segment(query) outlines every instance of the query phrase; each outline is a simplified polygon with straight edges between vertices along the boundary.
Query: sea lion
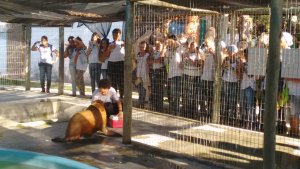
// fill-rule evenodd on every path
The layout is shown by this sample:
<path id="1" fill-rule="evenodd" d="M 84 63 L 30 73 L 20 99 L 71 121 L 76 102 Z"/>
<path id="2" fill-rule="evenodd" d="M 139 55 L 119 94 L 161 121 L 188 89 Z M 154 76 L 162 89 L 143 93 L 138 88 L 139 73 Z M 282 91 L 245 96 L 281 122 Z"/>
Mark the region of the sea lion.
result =
<path id="1" fill-rule="evenodd" d="M 113 136 L 117 135 L 120 136 L 120 135 L 112 131 L 108 130 L 106 126 L 107 122 L 107 117 L 105 108 L 103 102 L 99 101 L 94 101 L 89 107 L 84 110 L 79 112 L 72 116 L 68 124 L 68 126 L 64 138 L 61 138 L 57 137 L 52 139 L 53 142 L 66 142 L 75 141 L 79 140 L 82 136 L 84 137 L 88 137 L 92 136 L 95 132 L 99 131 L 103 132 L 104 135 L 109 136 Z"/>

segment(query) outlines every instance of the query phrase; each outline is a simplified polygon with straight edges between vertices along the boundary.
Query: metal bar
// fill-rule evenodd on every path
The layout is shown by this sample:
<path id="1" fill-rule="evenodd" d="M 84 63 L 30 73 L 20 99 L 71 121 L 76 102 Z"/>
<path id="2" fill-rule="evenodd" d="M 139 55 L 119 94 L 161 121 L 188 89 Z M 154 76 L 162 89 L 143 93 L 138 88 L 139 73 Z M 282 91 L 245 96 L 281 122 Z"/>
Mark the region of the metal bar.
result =
<path id="1" fill-rule="evenodd" d="M 31 71 L 31 45 L 30 47 L 31 43 L 31 26 L 32 25 L 28 24 L 26 25 L 25 26 L 25 30 L 24 28 L 25 34 L 25 46 L 26 44 L 25 51 L 25 59 L 26 57 L 25 65 L 26 63 L 25 68 L 25 75 L 26 73 L 25 82 L 25 90 L 28 91 L 29 91 L 31 86 L 30 82 L 31 83 L 30 79 Z"/>
<path id="2" fill-rule="evenodd" d="M 133 55 L 132 49 L 133 39 L 133 35 L 134 27 L 133 29 L 134 7 L 134 2 L 129 1 L 131 0 L 126 0 L 126 28 L 125 45 L 126 54 L 125 52 L 124 74 L 124 100 L 123 104 L 124 110 L 124 115 L 123 136 L 123 144 L 129 144 L 131 143 L 132 113 L 132 53 Z"/>
<path id="3" fill-rule="evenodd" d="M 269 50 L 267 63 L 266 76 L 266 89 L 265 102 L 264 125 L 264 146 L 263 153 L 264 169 L 275 169 L 276 167 L 275 157 L 276 127 L 275 117 L 277 96 L 278 92 L 278 81 L 279 77 L 280 61 L 280 40 L 281 36 L 282 14 L 282 0 L 271 0 L 271 10 L 270 29 Z"/>
<path id="4" fill-rule="evenodd" d="M 168 8 L 172 8 L 180 10 L 185 10 L 193 12 L 199 12 L 205 14 L 219 14 L 217 13 L 219 12 L 210 10 L 194 8 L 182 6 L 166 2 L 165 2 L 158 0 L 131 0 L 131 2 L 136 2 L 141 4 L 157 6 L 162 7 Z"/>
<path id="5" fill-rule="evenodd" d="M 235 36 L 236 22 L 236 16 L 235 12 L 232 12 L 231 17 L 231 31 L 230 36 L 231 34 L 230 39 L 231 44 L 234 44 L 235 40 Z"/>
<path id="6" fill-rule="evenodd" d="M 214 123 L 219 124 L 220 120 L 220 108 L 221 90 L 221 66 L 221 62 L 222 60 L 220 44 L 222 33 L 222 21 L 221 23 L 222 18 L 221 15 L 217 15 L 215 19 L 216 19 L 216 31 L 215 48 L 216 46 L 215 53 L 214 61 L 215 67 L 214 77 L 213 94 L 213 106 L 212 123 Z"/>
<path id="7" fill-rule="evenodd" d="M 63 58 L 64 50 L 64 28 L 65 27 L 61 26 L 59 28 L 59 56 L 60 54 L 59 61 L 59 77 L 58 90 L 58 94 L 61 95 L 64 93 L 64 56 Z"/>

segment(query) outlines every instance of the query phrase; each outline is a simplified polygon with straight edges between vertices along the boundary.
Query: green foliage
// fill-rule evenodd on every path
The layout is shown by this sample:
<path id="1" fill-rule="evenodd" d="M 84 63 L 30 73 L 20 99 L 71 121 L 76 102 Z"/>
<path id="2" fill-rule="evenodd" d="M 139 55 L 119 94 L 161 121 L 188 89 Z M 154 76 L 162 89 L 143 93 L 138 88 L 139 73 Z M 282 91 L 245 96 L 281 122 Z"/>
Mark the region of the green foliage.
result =
<path id="1" fill-rule="evenodd" d="M 263 32 L 267 32 L 268 33 L 270 29 L 270 15 L 257 15 L 259 16 L 255 16 L 254 19 L 254 23 L 256 23 L 256 31 L 258 32 L 254 32 L 258 35 L 259 35 Z"/>

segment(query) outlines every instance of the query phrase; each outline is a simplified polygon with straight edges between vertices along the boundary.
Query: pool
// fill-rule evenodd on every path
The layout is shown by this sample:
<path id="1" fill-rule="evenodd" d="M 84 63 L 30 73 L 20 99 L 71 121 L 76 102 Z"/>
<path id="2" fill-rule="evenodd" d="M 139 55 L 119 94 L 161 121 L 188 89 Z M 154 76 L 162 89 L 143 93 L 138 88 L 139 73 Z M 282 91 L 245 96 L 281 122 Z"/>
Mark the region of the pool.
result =
<path id="1" fill-rule="evenodd" d="M 60 157 L 54 156 L 38 153 L 28 151 L 9 149 L 4 149 L 0 148 L 0 168 L 3 169 L 97 169 L 96 167 L 90 166 L 86 164 Z"/>

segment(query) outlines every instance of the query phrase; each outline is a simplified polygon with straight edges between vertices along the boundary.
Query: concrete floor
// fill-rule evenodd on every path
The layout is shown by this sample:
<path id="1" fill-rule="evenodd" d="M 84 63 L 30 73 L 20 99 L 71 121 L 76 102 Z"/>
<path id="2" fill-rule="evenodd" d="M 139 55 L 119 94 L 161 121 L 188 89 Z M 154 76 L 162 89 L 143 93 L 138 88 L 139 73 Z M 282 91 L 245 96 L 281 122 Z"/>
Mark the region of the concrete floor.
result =
<path id="1" fill-rule="evenodd" d="M 148 168 L 171 169 L 220 169 L 226 167 L 216 163 L 214 163 L 203 160 L 196 160 L 185 156 L 163 151 L 159 151 L 150 147 L 139 144 L 126 145 L 122 144 L 122 138 L 118 137 L 105 137 L 99 133 L 95 134 L 92 138 L 83 140 L 75 143 L 52 143 L 51 138 L 59 136 L 63 136 L 66 128 L 67 122 L 55 122 L 51 123 L 42 121 L 31 123 L 20 123 L 10 119 L 8 119 L 0 115 L 0 147 L 5 148 L 20 149 L 64 157 L 85 163 L 103 169 L 144 169 Z M 66 96 L 57 96 L 53 94 L 48 95 L 39 93 L 39 89 L 34 89 L 30 92 L 25 92 L 22 88 L 8 87 L 0 89 L 0 106 L 11 102 L 18 102 L 26 100 L 43 99 L 55 99 L 66 100 L 83 105 L 88 105 L 91 101 L 88 99 L 82 99 Z M 135 129 L 134 133 L 139 133 L 139 131 Z"/>
<path id="2" fill-rule="evenodd" d="M 46 123 L 42 121 L 33 123 L 20 123 L 4 117 L 0 110 L 0 147 L 27 150 L 65 157 L 92 165 L 101 168 L 111 168 L 115 169 L 119 168 L 136 169 L 152 168 L 167 169 L 208 169 L 231 168 L 238 168 L 233 166 L 238 166 L 241 168 L 257 169 L 262 168 L 263 133 L 242 129 L 220 125 L 207 123 L 158 113 L 154 113 L 139 109 L 133 109 L 132 145 L 123 145 L 121 137 L 106 137 L 100 134 L 95 134 L 93 138 L 74 143 L 61 144 L 50 142 L 51 138 L 59 136 L 63 136 L 66 128 L 67 122 L 62 122 Z M 86 106 L 90 104 L 90 99 L 86 98 L 77 98 L 66 96 L 57 96 L 54 94 L 40 94 L 38 89 L 28 92 L 14 88 L 5 88 L 5 90 L 0 90 L 0 104 L 17 103 L 26 100 L 34 101 L 37 100 L 61 100 L 74 103 L 77 105 Z M 300 168 L 300 139 L 281 136 L 276 136 L 276 161 L 278 166 L 283 169 L 293 169 Z M 122 132 L 119 128 L 118 132 Z M 230 166 L 222 164 L 230 164 Z"/>

